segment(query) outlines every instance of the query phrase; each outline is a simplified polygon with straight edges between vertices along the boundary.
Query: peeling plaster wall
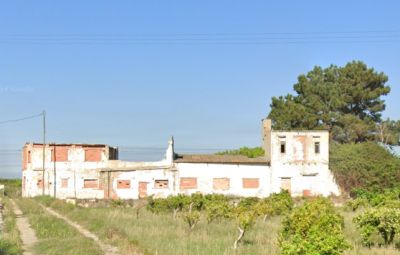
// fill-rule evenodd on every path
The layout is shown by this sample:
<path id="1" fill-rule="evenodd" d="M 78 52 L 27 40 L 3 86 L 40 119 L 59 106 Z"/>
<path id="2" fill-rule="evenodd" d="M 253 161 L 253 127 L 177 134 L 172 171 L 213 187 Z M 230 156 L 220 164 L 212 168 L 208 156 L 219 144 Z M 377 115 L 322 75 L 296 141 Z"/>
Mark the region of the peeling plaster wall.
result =
<path id="1" fill-rule="evenodd" d="M 272 187 L 272 192 L 279 192 L 282 185 L 282 179 L 290 178 L 291 186 L 291 191 L 293 196 L 300 196 L 309 190 L 311 195 L 319 195 L 328 196 L 332 194 L 336 195 L 340 194 L 338 187 L 329 168 L 329 133 L 326 131 L 288 131 L 284 132 L 278 131 L 271 131 L 271 163 L 273 184 Z M 319 153 L 315 153 L 315 143 L 319 141 Z M 281 153 L 281 144 L 285 143 L 285 153 Z"/>

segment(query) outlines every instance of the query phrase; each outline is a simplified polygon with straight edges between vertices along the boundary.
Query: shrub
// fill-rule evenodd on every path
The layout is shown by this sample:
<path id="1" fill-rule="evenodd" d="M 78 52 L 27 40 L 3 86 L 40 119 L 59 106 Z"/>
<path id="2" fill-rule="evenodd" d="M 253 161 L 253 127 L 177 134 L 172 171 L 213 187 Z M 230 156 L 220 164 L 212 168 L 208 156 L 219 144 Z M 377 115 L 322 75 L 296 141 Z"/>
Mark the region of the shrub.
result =
<path id="1" fill-rule="evenodd" d="M 352 211 L 356 211 L 358 208 L 367 206 L 369 204 L 367 199 L 358 197 L 360 198 L 351 199 L 345 202 L 345 208 Z"/>
<path id="2" fill-rule="evenodd" d="M 363 242 L 364 245 L 369 246 L 375 245 L 375 242 L 372 238 L 373 234 L 379 234 L 383 240 L 383 244 L 387 245 L 392 244 L 396 234 L 400 232 L 400 208 L 377 207 L 379 208 L 373 208 L 358 216 L 354 220 L 357 226 L 361 231 Z"/>
<path id="3" fill-rule="evenodd" d="M 250 210 L 246 211 L 241 208 L 238 207 L 233 210 L 233 216 L 234 214 L 237 222 L 237 226 L 239 231 L 239 235 L 235 241 L 233 247 L 235 249 L 237 249 L 239 243 L 242 239 L 244 236 L 246 232 L 254 223 L 254 218 L 255 214 L 254 211 Z"/>
<path id="4" fill-rule="evenodd" d="M 260 147 L 248 148 L 250 147 L 242 147 L 236 150 L 228 150 L 216 153 L 218 155 L 242 155 L 251 158 L 261 157 L 265 155 L 265 151 Z"/>
<path id="5" fill-rule="evenodd" d="M 343 229 L 344 226 L 343 219 L 339 214 L 335 212 L 332 203 L 328 200 L 324 198 L 318 198 L 307 201 L 301 206 L 293 209 L 291 213 L 283 220 L 283 228 L 280 235 L 279 240 L 282 255 L 302 255 L 306 254 L 311 255 L 336 255 L 343 254 L 344 250 L 350 247 L 344 238 Z"/>
<path id="6" fill-rule="evenodd" d="M 22 254 L 20 250 L 17 245 L 12 244 L 9 242 L 3 239 L 0 239 L 0 255 L 17 255 Z"/>
<path id="7" fill-rule="evenodd" d="M 264 199 L 259 201 L 255 207 L 256 212 L 260 216 L 264 216 L 264 222 L 268 216 L 281 215 L 287 213 L 292 209 L 294 204 L 289 192 L 287 191 L 283 191 L 280 193 L 275 193 Z"/>
<path id="8" fill-rule="evenodd" d="M 377 144 L 372 142 L 364 142 L 366 143 L 350 144 L 332 144 L 330 147 L 330 167 L 337 182 L 344 191 L 349 192 L 355 188 L 361 188 L 370 191 L 382 191 L 388 188 L 392 188 L 400 186 L 400 159 L 395 157 L 384 148 Z"/>
<path id="9" fill-rule="evenodd" d="M 205 203 L 205 209 L 207 217 L 207 220 L 209 223 L 215 220 L 219 220 L 224 218 L 228 218 L 232 217 L 232 207 L 229 203 L 228 199 L 223 196 L 221 197 L 223 198 L 216 198 L 218 199 L 210 198 L 206 198 Z"/>

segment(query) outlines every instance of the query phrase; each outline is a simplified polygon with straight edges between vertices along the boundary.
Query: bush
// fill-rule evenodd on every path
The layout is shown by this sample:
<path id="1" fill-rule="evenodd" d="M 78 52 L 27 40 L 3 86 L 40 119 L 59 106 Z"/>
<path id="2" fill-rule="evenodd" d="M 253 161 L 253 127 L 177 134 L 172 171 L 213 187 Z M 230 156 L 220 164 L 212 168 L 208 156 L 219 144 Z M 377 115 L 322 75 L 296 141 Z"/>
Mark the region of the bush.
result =
<path id="1" fill-rule="evenodd" d="M 279 240 L 282 255 L 302 255 L 306 254 L 311 255 L 336 255 L 343 254 L 344 250 L 348 249 L 350 246 L 345 240 L 343 232 L 344 222 L 343 224 L 343 219 L 339 214 L 335 212 L 332 203 L 328 200 L 324 198 L 319 198 L 307 201 L 301 206 L 293 209 L 291 213 L 283 220 L 283 228 L 280 235 Z"/>
<path id="2" fill-rule="evenodd" d="M 3 239 L 0 239 L 0 255 L 18 255 L 22 254 L 22 253 L 19 247 Z"/>
<path id="3" fill-rule="evenodd" d="M 355 188 L 361 188 L 370 191 L 382 191 L 389 188 L 400 187 L 400 159 L 395 157 L 384 148 L 377 144 L 372 142 L 364 142 L 366 143 L 350 144 L 332 144 L 330 148 L 330 167 L 337 182 L 342 189 L 347 192 L 351 192 Z"/>
<path id="4" fill-rule="evenodd" d="M 283 191 L 280 193 L 275 193 L 264 199 L 259 201 L 255 207 L 256 212 L 260 216 L 264 216 L 264 221 L 265 221 L 267 217 L 272 216 L 285 214 L 289 212 L 293 207 L 294 203 L 288 191 Z"/>
<path id="5" fill-rule="evenodd" d="M 363 240 L 363 244 L 369 247 L 377 243 L 372 238 L 374 234 L 379 234 L 382 239 L 384 245 L 388 245 L 393 243 L 396 234 L 400 232 L 400 208 L 379 207 L 377 208 L 373 208 L 358 216 L 354 220 L 357 226 L 361 231 L 362 238 Z"/>
<path id="6" fill-rule="evenodd" d="M 228 150 L 216 153 L 218 155 L 242 155 L 251 158 L 261 157 L 265 155 L 265 151 L 260 147 L 248 148 L 250 147 L 242 147 L 236 150 Z"/>
<path id="7" fill-rule="evenodd" d="M 379 206 L 384 205 L 388 203 L 392 203 L 389 201 L 398 201 L 400 198 L 400 188 L 395 188 L 391 189 L 386 189 L 382 191 L 375 192 L 373 191 L 369 191 L 365 189 L 355 189 L 353 190 L 351 195 L 357 199 L 364 200 L 370 205 L 373 206 Z"/>

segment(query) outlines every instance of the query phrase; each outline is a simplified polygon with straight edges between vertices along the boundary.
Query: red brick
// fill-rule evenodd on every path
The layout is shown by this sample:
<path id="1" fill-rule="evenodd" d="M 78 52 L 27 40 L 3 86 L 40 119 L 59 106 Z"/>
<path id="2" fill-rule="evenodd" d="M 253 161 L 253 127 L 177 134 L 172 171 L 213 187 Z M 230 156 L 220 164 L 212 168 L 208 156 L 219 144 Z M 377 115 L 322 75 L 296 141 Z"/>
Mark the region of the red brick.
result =
<path id="1" fill-rule="evenodd" d="M 259 188 L 259 178 L 243 178 L 243 188 L 250 189 Z"/>
<path id="2" fill-rule="evenodd" d="M 190 189 L 196 189 L 197 187 L 197 178 L 180 178 L 180 188 L 181 190 Z"/>
<path id="3" fill-rule="evenodd" d="M 84 188 L 98 188 L 98 180 L 96 179 L 85 179 L 84 182 Z"/>
<path id="4" fill-rule="evenodd" d="M 131 187 L 131 181 L 129 180 L 117 180 L 117 189 L 130 189 Z"/>
<path id="5" fill-rule="evenodd" d="M 229 190 L 230 188 L 230 179 L 228 178 L 214 178 L 213 181 L 213 189 L 216 190 Z"/>

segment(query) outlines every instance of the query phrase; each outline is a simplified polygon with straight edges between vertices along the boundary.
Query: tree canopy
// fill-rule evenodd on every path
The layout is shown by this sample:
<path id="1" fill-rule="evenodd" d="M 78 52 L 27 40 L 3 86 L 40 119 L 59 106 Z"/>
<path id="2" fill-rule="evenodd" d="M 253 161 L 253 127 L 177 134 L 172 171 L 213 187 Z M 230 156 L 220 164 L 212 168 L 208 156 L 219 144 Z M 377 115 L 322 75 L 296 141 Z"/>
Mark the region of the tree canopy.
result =
<path id="1" fill-rule="evenodd" d="M 375 139 L 377 132 L 377 123 L 381 123 L 381 113 L 385 108 L 385 104 L 382 96 L 387 95 L 390 91 L 390 87 L 386 85 L 388 78 L 384 73 L 376 71 L 360 61 L 351 61 L 343 67 L 332 65 L 327 68 L 317 66 L 306 74 L 299 75 L 297 83 L 294 86 L 295 95 L 289 94 L 285 96 L 275 97 L 272 98 L 271 109 L 269 116 L 273 121 L 273 127 L 277 129 L 284 129 L 288 130 L 295 129 L 326 129 L 330 131 L 333 139 L 342 142 L 359 142 L 371 139 Z"/>

